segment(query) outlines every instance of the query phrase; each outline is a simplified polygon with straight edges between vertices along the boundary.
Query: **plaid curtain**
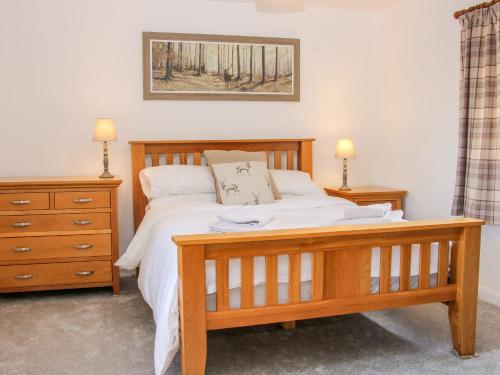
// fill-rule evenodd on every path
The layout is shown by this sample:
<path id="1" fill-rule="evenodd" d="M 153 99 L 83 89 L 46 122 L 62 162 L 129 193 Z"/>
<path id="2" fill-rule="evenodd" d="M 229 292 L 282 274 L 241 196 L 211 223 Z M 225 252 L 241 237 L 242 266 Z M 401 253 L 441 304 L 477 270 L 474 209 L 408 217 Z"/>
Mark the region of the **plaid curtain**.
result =
<path id="1" fill-rule="evenodd" d="M 460 18 L 461 30 L 461 62 L 459 151 L 456 182 L 452 214 L 482 219 L 491 224 L 500 224 L 500 121 L 499 117 L 500 101 L 499 91 L 500 69 L 500 2 L 488 8 L 480 9 L 464 15 Z"/>

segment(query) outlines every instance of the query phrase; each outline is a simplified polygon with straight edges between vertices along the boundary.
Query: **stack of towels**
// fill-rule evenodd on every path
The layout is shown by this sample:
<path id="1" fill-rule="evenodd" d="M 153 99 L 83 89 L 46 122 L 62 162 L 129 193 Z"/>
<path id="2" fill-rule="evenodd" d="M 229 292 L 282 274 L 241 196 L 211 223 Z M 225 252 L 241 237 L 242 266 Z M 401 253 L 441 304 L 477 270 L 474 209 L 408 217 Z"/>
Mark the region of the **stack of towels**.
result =
<path id="1" fill-rule="evenodd" d="M 391 212 L 392 206 L 390 203 L 385 203 L 383 204 L 376 204 L 365 206 L 356 206 L 347 208 L 344 212 L 344 218 L 341 220 L 352 220 L 370 218 L 380 218 L 385 216 Z"/>
<path id="2" fill-rule="evenodd" d="M 209 225 L 210 231 L 223 233 L 228 232 L 243 232 L 261 229 L 273 219 L 272 214 L 268 212 L 252 213 L 239 211 L 241 212 L 229 212 L 219 216 L 217 215 L 218 221 Z"/>

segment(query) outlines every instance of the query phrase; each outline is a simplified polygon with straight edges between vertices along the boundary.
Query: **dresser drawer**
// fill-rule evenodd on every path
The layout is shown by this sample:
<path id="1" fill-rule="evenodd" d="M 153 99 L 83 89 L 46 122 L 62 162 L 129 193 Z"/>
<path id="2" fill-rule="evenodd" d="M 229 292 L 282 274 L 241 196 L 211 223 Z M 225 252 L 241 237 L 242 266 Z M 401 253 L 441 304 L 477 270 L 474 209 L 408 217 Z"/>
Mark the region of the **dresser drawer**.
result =
<path id="1" fill-rule="evenodd" d="M 87 230 L 110 229 L 110 213 L 82 213 L 80 214 L 28 215 L 0 216 L 0 233 L 18 233 L 37 232 Z"/>
<path id="2" fill-rule="evenodd" d="M 110 208 L 110 195 L 109 191 L 96 191 L 92 192 L 55 192 L 55 209 L 67 209 L 90 208 Z"/>
<path id="3" fill-rule="evenodd" d="M 16 261 L 32 261 L 58 258 L 63 260 L 81 257 L 106 256 L 111 256 L 111 234 L 94 234 L 92 235 L 49 236 L 43 237 L 26 237 L 6 238 L 0 239 L 0 263 L 4 263 Z"/>
<path id="4" fill-rule="evenodd" d="M 49 193 L 0 193 L 0 211 L 41 210 L 48 210 L 50 207 Z"/>
<path id="5" fill-rule="evenodd" d="M 76 262 L 64 263 L 0 266 L 0 288 L 8 289 L 15 288 L 70 284 L 93 283 L 111 283 L 112 277 L 110 261 L 91 261 L 89 262 Z"/>

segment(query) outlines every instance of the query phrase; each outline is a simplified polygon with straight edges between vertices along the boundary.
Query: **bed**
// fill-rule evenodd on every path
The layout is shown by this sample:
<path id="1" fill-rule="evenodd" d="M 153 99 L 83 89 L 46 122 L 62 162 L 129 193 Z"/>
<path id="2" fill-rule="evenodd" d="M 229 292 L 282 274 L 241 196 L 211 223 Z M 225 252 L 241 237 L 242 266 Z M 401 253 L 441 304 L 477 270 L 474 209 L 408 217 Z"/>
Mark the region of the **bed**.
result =
<path id="1" fill-rule="evenodd" d="M 299 170 L 312 174 L 313 139 L 194 141 L 131 141 L 134 218 L 136 234 L 130 246 L 147 252 L 140 255 L 127 251 L 129 267 L 141 261 L 139 286 L 145 299 L 152 308 L 157 327 L 155 343 L 155 369 L 158 374 L 164 373 L 180 345 L 182 374 L 204 374 L 205 368 L 208 330 L 285 322 L 291 327 L 296 320 L 315 318 L 421 304 L 442 302 L 448 304 L 453 348 L 459 356 L 466 357 L 475 354 L 475 337 L 480 241 L 482 221 L 462 218 L 441 220 L 407 222 L 399 220 L 367 224 L 324 226 L 317 212 L 333 215 L 352 203 L 331 197 L 290 197 L 275 205 L 275 214 L 291 221 L 285 225 L 245 233 L 202 234 L 207 223 L 220 209 L 207 197 L 188 197 L 183 201 L 167 199 L 149 203 L 149 212 L 144 216 L 148 202 L 141 189 L 139 173 L 144 167 L 165 164 L 202 164 L 202 151 L 209 150 L 267 151 L 269 168 Z M 313 226 L 304 221 L 309 211 Z M 294 215 L 303 219 L 292 220 Z"/>

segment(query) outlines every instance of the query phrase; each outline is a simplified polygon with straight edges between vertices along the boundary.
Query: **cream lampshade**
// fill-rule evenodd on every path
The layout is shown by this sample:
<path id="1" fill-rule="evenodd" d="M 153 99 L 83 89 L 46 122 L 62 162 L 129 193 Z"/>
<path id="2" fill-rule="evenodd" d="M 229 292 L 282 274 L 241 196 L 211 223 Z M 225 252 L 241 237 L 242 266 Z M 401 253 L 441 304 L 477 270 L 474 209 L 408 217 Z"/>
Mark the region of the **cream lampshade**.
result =
<path id="1" fill-rule="evenodd" d="M 109 172 L 108 168 L 109 164 L 108 151 L 108 141 L 117 141 L 115 125 L 113 119 L 109 118 L 97 118 L 95 128 L 93 134 L 93 141 L 98 141 L 103 142 L 104 155 L 103 160 L 104 168 L 104 172 L 98 177 L 103 178 L 113 178 L 114 176 Z"/>
<path id="2" fill-rule="evenodd" d="M 343 160 L 343 184 L 340 188 L 340 190 L 347 191 L 351 190 L 347 183 L 347 159 L 351 159 L 355 157 L 354 145 L 351 139 L 346 138 L 338 140 L 336 147 L 335 157 Z"/>

